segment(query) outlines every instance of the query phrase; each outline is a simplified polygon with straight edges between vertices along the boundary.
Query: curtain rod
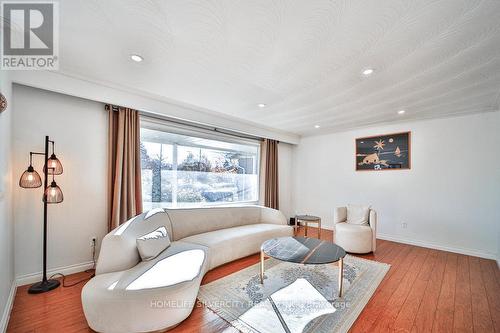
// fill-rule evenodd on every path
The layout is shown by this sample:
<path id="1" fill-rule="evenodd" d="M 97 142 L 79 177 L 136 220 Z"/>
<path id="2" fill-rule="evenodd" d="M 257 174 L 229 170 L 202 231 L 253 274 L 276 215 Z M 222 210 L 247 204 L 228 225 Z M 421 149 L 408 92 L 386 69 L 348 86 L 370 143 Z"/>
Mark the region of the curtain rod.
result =
<path id="1" fill-rule="evenodd" d="M 228 135 L 245 139 L 248 139 L 262 141 L 264 140 L 264 138 L 247 134 L 242 133 L 235 131 L 224 129 L 218 128 L 213 126 L 196 123 L 156 114 L 139 110 L 139 115 L 144 117 L 158 120 L 165 121 L 181 125 L 188 126 L 204 130 L 206 130 L 222 134 Z"/>

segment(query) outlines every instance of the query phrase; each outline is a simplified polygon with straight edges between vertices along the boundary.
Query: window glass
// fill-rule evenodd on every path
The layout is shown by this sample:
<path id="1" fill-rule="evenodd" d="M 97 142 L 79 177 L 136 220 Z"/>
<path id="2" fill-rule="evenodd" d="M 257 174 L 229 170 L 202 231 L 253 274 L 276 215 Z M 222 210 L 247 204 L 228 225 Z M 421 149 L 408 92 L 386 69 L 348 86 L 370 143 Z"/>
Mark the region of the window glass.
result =
<path id="1" fill-rule="evenodd" d="M 146 128 L 141 128 L 141 152 L 142 190 L 144 210 L 160 207 L 184 207 L 217 205 L 231 203 L 258 202 L 259 184 L 258 168 L 259 146 L 258 142 L 253 143 L 243 142 L 231 142 L 178 134 Z"/>

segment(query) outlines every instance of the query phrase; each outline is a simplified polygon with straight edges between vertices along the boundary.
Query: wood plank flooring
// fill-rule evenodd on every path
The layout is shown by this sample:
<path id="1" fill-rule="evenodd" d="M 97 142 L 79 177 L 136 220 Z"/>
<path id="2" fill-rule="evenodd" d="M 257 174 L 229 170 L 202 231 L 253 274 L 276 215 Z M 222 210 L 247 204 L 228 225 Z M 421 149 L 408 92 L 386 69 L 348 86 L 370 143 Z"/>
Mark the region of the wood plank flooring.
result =
<path id="1" fill-rule="evenodd" d="M 352 327 L 351 332 L 500 332 L 500 271 L 495 261 L 386 241 L 377 240 L 377 252 L 359 256 L 361 257 L 391 264 L 390 270 Z M 79 298 L 83 283 L 73 287 L 59 288 L 46 294 L 34 295 L 27 294 L 27 286 L 18 287 L 7 332 L 93 332 L 87 325 Z M 237 332 L 228 323 L 207 308 L 201 306 L 195 308 L 190 316 L 182 323 L 170 332 Z M 253 255 L 217 268 L 207 273 L 201 284 L 208 283 L 259 262 L 259 255 Z M 77 273 L 66 278 L 68 284 L 89 276 L 85 273 Z M 332 231 L 322 230 L 322 239 L 332 240 Z M 315 236 L 317 230 L 310 230 L 310 235 Z M 303 235 L 303 229 L 299 229 L 299 234 Z"/>

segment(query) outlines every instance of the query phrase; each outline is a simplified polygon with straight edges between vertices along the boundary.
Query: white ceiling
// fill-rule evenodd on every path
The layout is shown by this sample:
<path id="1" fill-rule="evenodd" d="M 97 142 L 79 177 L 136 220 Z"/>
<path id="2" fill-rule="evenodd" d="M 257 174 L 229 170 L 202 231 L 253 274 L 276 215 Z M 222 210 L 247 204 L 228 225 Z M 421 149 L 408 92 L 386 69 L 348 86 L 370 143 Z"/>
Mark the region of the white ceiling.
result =
<path id="1" fill-rule="evenodd" d="M 196 1 L 66 0 L 60 2 L 60 68 L 64 73 L 126 88 L 197 106 L 281 130 L 304 135 L 337 131 L 376 123 L 447 116 L 457 114 L 498 110 L 500 97 L 500 1 L 494 0 L 415 0 L 275 1 L 266 0 L 258 1 Z M 133 63 L 128 56 L 134 53 L 142 55 L 145 60 L 141 63 Z M 375 68 L 374 74 L 364 78 L 361 71 L 367 67 Z M 406 115 L 397 116 L 399 109 L 406 109 Z M 257 107 L 258 102 L 267 104 L 266 108 Z"/>

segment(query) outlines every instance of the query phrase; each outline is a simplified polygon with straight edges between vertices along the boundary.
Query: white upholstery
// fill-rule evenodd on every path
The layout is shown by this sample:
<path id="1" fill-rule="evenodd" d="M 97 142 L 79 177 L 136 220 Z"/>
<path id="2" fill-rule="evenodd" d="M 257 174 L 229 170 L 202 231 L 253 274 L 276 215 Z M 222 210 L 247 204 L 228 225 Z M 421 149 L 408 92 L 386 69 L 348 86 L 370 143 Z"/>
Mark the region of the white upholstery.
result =
<path id="1" fill-rule="evenodd" d="M 286 219 L 283 214 L 279 211 L 265 207 L 257 206 L 242 206 L 238 207 L 216 207 L 192 209 L 171 209 L 165 210 L 168 214 L 171 224 L 173 230 L 172 239 L 177 240 L 202 233 L 228 228 L 263 222 L 263 223 L 286 224 Z"/>
<path id="2" fill-rule="evenodd" d="M 347 223 L 362 225 L 367 225 L 368 223 L 369 218 L 370 206 L 349 204 L 347 207 Z"/>
<path id="3" fill-rule="evenodd" d="M 365 253 L 374 252 L 376 249 L 376 236 L 377 214 L 373 209 L 370 208 L 368 225 L 359 225 L 347 223 L 347 207 L 336 207 L 334 222 L 335 224 L 335 229 L 334 233 L 335 243 L 344 248 L 347 252 L 356 253 Z"/>
<path id="4" fill-rule="evenodd" d="M 153 213 L 143 213 L 117 228 L 104 237 L 96 268 L 96 276 L 85 285 L 82 291 L 82 301 L 84 312 L 90 327 L 97 332 L 146 332 L 164 330 L 176 325 L 189 316 L 195 302 L 201 280 L 206 271 L 233 260 L 258 252 L 262 243 L 269 238 L 293 235 L 293 228 L 287 225 L 286 217 L 279 211 L 259 206 L 246 206 L 242 207 L 229 207 L 157 210 Z M 149 261 L 140 261 L 135 239 L 161 226 L 165 226 L 172 241 L 171 245 L 157 257 Z"/>
<path id="5" fill-rule="evenodd" d="M 169 235 L 172 235 L 172 227 L 167 213 L 163 211 L 147 217 L 148 211 L 135 217 L 118 227 L 109 233 L 103 238 L 99 255 L 99 259 L 96 266 L 96 275 L 104 273 L 125 270 L 133 267 L 139 263 L 140 258 L 136 243 L 137 238 L 161 226 L 165 226 Z"/>
<path id="6" fill-rule="evenodd" d="M 181 252 L 196 249 L 200 249 L 206 253 L 208 249 L 199 245 L 180 242 L 173 242 L 170 247 L 156 258 L 150 261 L 144 261 L 128 270 L 102 274 L 97 275 L 86 284 L 82 291 L 82 301 L 84 312 L 90 327 L 94 330 L 100 332 L 148 332 L 167 328 L 175 325 L 189 316 L 195 301 L 201 280 L 206 270 L 206 257 L 202 262 L 198 273 L 194 278 L 179 282 L 173 285 L 159 285 L 155 288 L 146 288 L 138 290 L 126 290 L 130 285 L 145 273 L 166 258 Z M 158 274 L 173 275 L 179 267 L 166 267 Z M 183 302 L 182 306 L 175 308 L 171 306 L 162 306 L 161 302 Z M 199 261 L 185 264 L 199 265 Z"/>
<path id="7" fill-rule="evenodd" d="M 267 224 L 251 224 L 214 231 L 191 236 L 183 239 L 183 241 L 204 245 L 208 248 L 209 254 L 209 262 L 208 269 L 212 269 L 225 263 L 259 252 L 263 242 L 274 237 L 293 236 L 293 229 L 285 225 Z"/>
<path id="8" fill-rule="evenodd" d="M 165 227 L 161 226 L 151 232 L 136 239 L 136 245 L 140 256 L 143 261 L 150 260 L 156 257 L 168 247 L 169 247 L 171 243 Z"/>

